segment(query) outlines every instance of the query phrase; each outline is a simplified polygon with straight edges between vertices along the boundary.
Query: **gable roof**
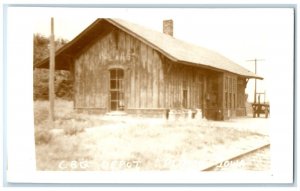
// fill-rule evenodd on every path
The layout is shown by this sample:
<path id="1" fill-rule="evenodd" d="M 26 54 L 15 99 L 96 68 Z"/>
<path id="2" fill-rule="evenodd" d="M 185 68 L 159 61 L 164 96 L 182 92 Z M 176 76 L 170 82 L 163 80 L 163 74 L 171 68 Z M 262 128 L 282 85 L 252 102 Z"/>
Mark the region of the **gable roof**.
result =
<path id="1" fill-rule="evenodd" d="M 56 51 L 56 62 L 64 59 L 64 55 L 71 55 L 81 50 L 84 45 L 88 43 L 97 37 L 103 28 L 103 22 L 108 22 L 118 28 L 133 36 L 154 49 L 158 51 L 171 60 L 175 62 L 179 62 L 185 64 L 191 64 L 197 66 L 204 67 L 212 70 L 225 71 L 249 78 L 264 79 L 257 75 L 218 53 L 214 51 L 188 43 L 178 39 L 166 34 L 143 27 L 139 25 L 128 22 L 121 19 L 115 19 L 108 18 L 104 19 L 98 19 L 88 27 L 81 33 L 71 41 L 60 49 Z M 46 59 L 39 63 L 34 67 L 48 67 L 49 63 L 49 59 Z M 67 69 L 66 63 L 63 65 L 56 68 Z"/>

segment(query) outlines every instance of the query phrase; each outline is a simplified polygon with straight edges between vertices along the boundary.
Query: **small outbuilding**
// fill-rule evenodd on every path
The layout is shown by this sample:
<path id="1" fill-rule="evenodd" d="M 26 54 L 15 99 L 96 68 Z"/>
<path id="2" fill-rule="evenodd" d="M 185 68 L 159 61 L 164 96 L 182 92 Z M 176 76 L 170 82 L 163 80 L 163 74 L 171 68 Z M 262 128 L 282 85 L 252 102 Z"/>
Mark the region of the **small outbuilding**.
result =
<path id="1" fill-rule="evenodd" d="M 98 19 L 71 41 L 56 52 L 56 70 L 69 70 L 73 79 L 74 97 L 74 110 L 105 114 L 113 112 L 122 112 L 130 114 L 157 116 L 167 116 L 168 111 L 176 110 L 189 111 L 200 111 L 205 118 L 223 120 L 232 117 L 246 115 L 245 96 L 245 89 L 249 78 L 263 79 L 260 77 L 216 52 L 184 42 L 173 37 L 173 20 L 164 21 L 164 29 L 162 33 L 119 19 L 104 18 L 106 19 Z M 34 67 L 41 68 L 48 68 L 50 60 L 46 59 Z"/>

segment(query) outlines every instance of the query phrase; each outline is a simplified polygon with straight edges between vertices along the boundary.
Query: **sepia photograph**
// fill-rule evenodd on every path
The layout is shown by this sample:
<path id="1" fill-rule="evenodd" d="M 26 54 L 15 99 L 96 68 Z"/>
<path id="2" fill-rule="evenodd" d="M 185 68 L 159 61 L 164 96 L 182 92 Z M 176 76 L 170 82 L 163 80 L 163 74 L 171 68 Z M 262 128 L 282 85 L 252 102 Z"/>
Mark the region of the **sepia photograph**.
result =
<path id="1" fill-rule="evenodd" d="M 294 154 L 295 134 L 294 102 L 295 68 L 295 9 L 290 7 L 235 7 L 217 6 L 133 7 L 69 6 L 35 7 L 7 6 L 7 29 L 4 34 L 7 54 L 5 67 L 7 81 L 6 110 L 7 121 L 4 130 L 4 140 L 7 144 L 7 160 L 3 165 L 7 170 L 6 180 L 11 184 L 25 183 L 76 186 L 80 184 L 88 185 L 145 184 L 190 184 L 194 185 L 239 184 L 262 184 L 293 183 L 295 162 Z"/>
<path id="2" fill-rule="evenodd" d="M 173 18 L 161 19 L 159 24 L 162 30 L 156 30 L 134 21 L 121 18 L 96 18 L 72 39 L 61 37 L 55 38 L 55 31 L 64 29 L 55 28 L 56 22 L 60 22 L 59 18 L 48 18 L 44 23 L 51 32 L 49 36 L 43 35 L 43 30 L 34 32 L 33 92 L 36 157 L 36 169 L 43 171 L 169 171 L 177 170 L 206 171 L 271 171 L 270 141 L 269 134 L 270 127 L 268 121 L 272 118 L 268 93 L 266 70 L 270 64 L 264 54 L 266 39 L 265 29 L 258 28 L 248 31 L 243 26 L 256 26 L 252 22 L 263 18 L 254 16 L 239 25 L 233 15 L 250 16 L 264 11 L 220 10 L 221 14 L 215 10 L 208 13 L 231 18 L 230 22 L 217 18 L 219 23 L 209 23 L 214 27 L 207 27 L 208 23 L 196 19 L 191 23 L 178 23 Z M 226 35 L 230 32 L 243 33 L 244 46 L 234 59 L 224 53 L 191 42 L 195 38 L 206 38 L 188 30 L 207 30 L 205 34 L 218 35 L 223 31 L 209 31 L 223 21 L 230 29 L 224 28 L 223 38 L 236 36 L 235 42 L 224 45 L 233 50 L 241 37 L 235 34 Z M 186 36 L 191 36 L 189 43 L 177 36 L 177 28 Z M 244 58 L 242 63 L 234 62 L 236 58 Z M 75 25 L 81 20 L 70 23 Z M 185 31 L 179 28 L 190 28 Z"/>

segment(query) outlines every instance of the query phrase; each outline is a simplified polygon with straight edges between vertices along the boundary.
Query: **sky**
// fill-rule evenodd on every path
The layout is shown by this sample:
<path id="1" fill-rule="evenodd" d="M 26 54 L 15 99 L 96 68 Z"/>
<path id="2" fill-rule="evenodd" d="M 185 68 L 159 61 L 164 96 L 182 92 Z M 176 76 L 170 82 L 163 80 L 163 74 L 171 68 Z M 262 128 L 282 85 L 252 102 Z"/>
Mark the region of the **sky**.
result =
<path id="1" fill-rule="evenodd" d="M 174 37 L 218 52 L 251 71 L 255 71 L 254 62 L 248 60 L 261 59 L 257 63 L 257 74 L 263 77 L 265 80 L 257 80 L 257 92 L 266 92 L 266 99 L 269 100 L 269 86 L 272 82 L 273 74 L 269 72 L 276 63 L 281 61 L 289 63 L 293 60 L 293 9 L 265 9 L 259 8 L 227 9 L 191 9 L 124 9 L 80 9 L 74 8 L 70 9 L 60 8 L 55 10 L 48 8 L 33 9 L 34 15 L 40 15 L 33 17 L 34 22 L 33 27 L 34 33 L 39 33 L 49 37 L 50 31 L 50 17 L 54 16 L 56 38 L 62 38 L 71 40 L 81 32 L 97 18 L 121 18 L 161 32 L 163 19 L 173 19 L 174 23 Z M 249 101 L 253 101 L 254 87 L 254 80 L 249 80 L 246 91 L 249 95 Z"/>

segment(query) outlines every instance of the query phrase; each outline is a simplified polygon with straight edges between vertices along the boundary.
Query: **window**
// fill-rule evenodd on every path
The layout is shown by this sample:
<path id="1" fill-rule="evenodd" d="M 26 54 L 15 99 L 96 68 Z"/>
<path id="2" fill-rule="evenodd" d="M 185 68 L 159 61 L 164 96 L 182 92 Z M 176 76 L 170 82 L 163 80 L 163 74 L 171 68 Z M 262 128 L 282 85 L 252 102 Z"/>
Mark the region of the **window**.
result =
<path id="1" fill-rule="evenodd" d="M 236 109 L 237 105 L 239 105 L 240 101 L 239 100 L 239 96 L 237 96 L 237 79 L 233 76 L 225 76 L 224 79 L 225 83 L 224 84 L 225 87 L 224 88 L 225 104 L 225 108 L 232 109 Z"/>
<path id="2" fill-rule="evenodd" d="M 124 94 L 123 87 L 124 71 L 121 69 L 111 69 L 110 72 L 110 110 L 113 111 L 120 111 L 124 110 Z"/>

